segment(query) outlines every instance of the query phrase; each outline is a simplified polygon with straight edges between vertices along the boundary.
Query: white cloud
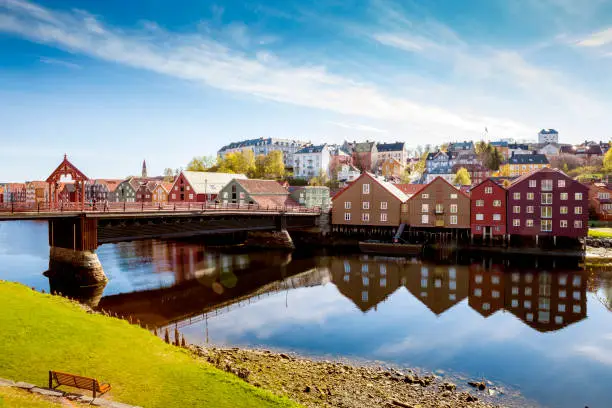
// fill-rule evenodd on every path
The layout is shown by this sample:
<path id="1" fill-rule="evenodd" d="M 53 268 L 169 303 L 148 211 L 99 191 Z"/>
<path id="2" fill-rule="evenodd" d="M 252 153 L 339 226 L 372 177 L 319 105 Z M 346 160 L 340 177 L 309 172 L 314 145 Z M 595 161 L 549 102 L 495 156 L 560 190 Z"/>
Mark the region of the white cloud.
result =
<path id="1" fill-rule="evenodd" d="M 588 37 L 582 40 L 577 43 L 578 46 L 587 47 L 600 47 L 612 43 L 612 26 L 602 31 L 595 33 Z"/>
<path id="2" fill-rule="evenodd" d="M 43 57 L 39 57 L 39 61 L 45 64 L 62 66 L 63 67 L 73 69 L 79 69 L 83 68 L 80 65 L 66 61 L 61 60 L 59 59 Z"/>
<path id="3" fill-rule="evenodd" d="M 377 33 L 373 35 L 373 38 L 381 44 L 401 49 L 407 51 L 412 51 L 416 52 L 421 51 L 425 48 L 431 47 L 434 44 L 422 38 L 411 37 L 405 34 L 385 33 Z"/>
<path id="4" fill-rule="evenodd" d="M 329 72 L 323 65 L 295 65 L 270 53 L 260 54 L 260 58 L 232 49 L 208 36 L 197 34 L 177 34 L 160 29 L 147 33 L 116 29 L 105 25 L 95 17 L 83 12 L 62 12 L 50 10 L 22 0 L 0 0 L 0 26 L 0 30 L 41 43 L 58 47 L 65 50 L 140 69 L 144 69 L 225 90 L 248 94 L 269 100 L 331 111 L 342 114 L 410 124 L 420 128 L 425 128 L 436 134 L 445 133 L 472 135 L 486 126 L 500 129 L 500 133 L 510 136 L 532 131 L 532 127 L 508 118 L 488 117 L 456 109 L 450 110 L 438 104 L 425 104 L 399 96 L 376 85 Z M 234 28 L 235 39 L 241 39 L 242 28 Z M 452 39 L 452 33 L 445 36 Z"/>
<path id="5" fill-rule="evenodd" d="M 340 122 L 327 122 L 329 123 L 339 127 L 354 130 L 365 132 L 383 133 L 387 133 L 387 130 L 382 129 L 370 126 L 360 124 Z"/>

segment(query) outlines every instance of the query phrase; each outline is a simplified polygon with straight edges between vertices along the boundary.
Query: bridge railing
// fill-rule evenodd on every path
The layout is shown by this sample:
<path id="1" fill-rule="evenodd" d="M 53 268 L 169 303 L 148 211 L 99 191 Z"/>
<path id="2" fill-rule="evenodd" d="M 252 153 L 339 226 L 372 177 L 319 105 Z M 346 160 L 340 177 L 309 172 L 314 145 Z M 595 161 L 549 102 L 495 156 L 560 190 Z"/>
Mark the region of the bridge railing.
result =
<path id="1" fill-rule="evenodd" d="M 208 202 L 166 202 L 162 203 L 144 202 L 117 202 L 89 203 L 61 202 L 56 204 L 42 203 L 13 202 L 9 203 L 0 203 L 0 213 L 8 213 L 12 214 L 23 213 L 142 213 L 169 212 L 247 212 L 294 213 L 321 214 L 320 207 L 310 208 L 299 206 L 261 206 L 257 204 L 224 203 Z"/>

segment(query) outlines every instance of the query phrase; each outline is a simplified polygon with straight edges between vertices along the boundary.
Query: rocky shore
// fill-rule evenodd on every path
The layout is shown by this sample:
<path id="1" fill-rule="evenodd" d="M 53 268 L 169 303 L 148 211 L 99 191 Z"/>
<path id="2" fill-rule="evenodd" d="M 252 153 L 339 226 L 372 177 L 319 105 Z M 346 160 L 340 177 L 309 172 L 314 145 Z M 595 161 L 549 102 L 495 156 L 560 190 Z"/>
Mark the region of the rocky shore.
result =
<path id="1" fill-rule="evenodd" d="M 288 397 L 307 407 L 333 407 L 352 408 L 375 407 L 387 408 L 466 407 L 489 407 L 512 406 L 498 399 L 503 391 L 491 387 L 485 380 L 467 382 L 458 386 L 434 375 L 419 375 L 411 370 L 403 371 L 376 365 L 366 365 L 360 366 L 341 362 L 317 361 L 281 353 L 276 353 L 266 350 L 231 349 L 210 347 L 188 346 L 194 353 L 222 370 L 233 373 L 251 384 Z"/>

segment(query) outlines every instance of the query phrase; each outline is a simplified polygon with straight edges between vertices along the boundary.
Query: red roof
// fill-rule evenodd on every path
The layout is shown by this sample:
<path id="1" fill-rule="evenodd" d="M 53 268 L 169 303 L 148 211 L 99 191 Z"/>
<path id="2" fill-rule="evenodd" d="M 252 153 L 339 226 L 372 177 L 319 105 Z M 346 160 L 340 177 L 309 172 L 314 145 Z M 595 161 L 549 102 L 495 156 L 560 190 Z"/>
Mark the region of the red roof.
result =
<path id="1" fill-rule="evenodd" d="M 60 177 L 65 174 L 73 173 L 73 181 L 88 180 L 87 176 L 83 173 L 77 168 L 68 160 L 66 155 L 64 155 L 64 159 L 60 164 L 54 171 L 46 180 L 47 183 L 59 181 Z"/>
<path id="2" fill-rule="evenodd" d="M 415 194 L 427 185 L 421 184 L 393 184 L 405 194 L 410 196 Z"/>
<path id="3" fill-rule="evenodd" d="M 287 195 L 289 191 L 284 187 L 274 180 L 246 179 L 236 179 L 236 182 L 240 184 L 248 193 L 252 195 L 265 194 L 274 195 L 272 194 Z"/>

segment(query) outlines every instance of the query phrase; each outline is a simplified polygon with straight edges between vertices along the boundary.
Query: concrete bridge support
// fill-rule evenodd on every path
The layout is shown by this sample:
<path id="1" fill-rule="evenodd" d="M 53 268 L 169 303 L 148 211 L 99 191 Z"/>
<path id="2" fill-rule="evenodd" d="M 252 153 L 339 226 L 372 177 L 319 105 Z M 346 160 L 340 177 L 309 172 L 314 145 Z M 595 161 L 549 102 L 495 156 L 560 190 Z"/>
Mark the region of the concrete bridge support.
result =
<path id="1" fill-rule="evenodd" d="M 57 218 L 49 220 L 49 240 L 50 250 L 48 275 L 53 278 L 62 279 L 77 287 L 100 285 L 107 282 L 107 278 L 103 271 L 102 266 L 95 251 L 97 247 L 97 220 L 80 216 L 69 218 Z"/>
<path id="2" fill-rule="evenodd" d="M 286 216 L 280 215 L 275 218 L 276 229 L 272 231 L 252 231 L 248 232 L 247 240 L 246 240 L 245 245 L 256 248 L 269 249 L 278 249 L 291 250 L 295 249 L 294 243 L 287 229 L 287 223 Z"/>

